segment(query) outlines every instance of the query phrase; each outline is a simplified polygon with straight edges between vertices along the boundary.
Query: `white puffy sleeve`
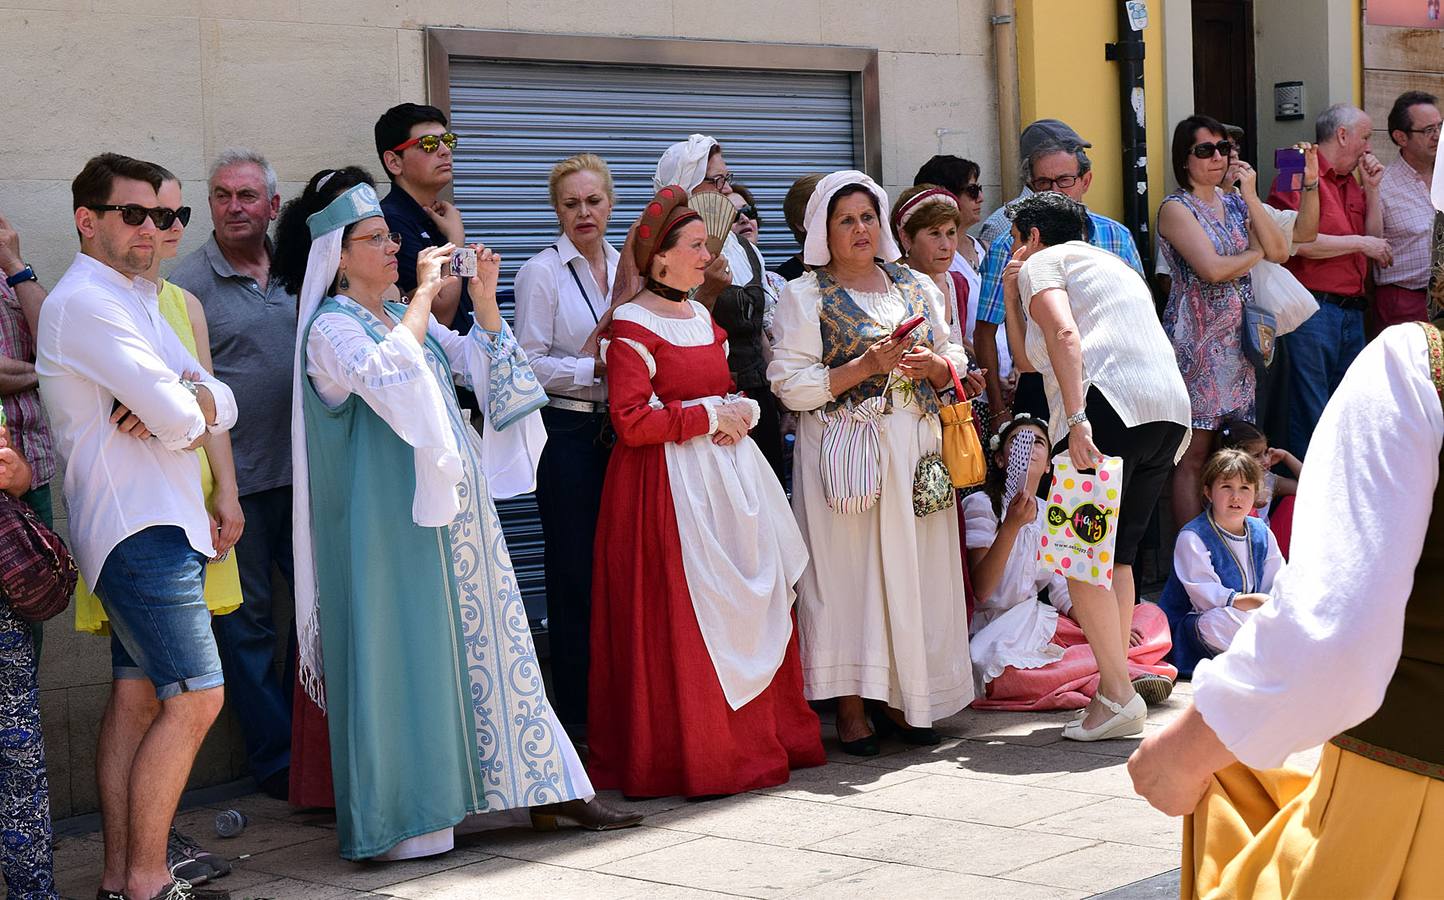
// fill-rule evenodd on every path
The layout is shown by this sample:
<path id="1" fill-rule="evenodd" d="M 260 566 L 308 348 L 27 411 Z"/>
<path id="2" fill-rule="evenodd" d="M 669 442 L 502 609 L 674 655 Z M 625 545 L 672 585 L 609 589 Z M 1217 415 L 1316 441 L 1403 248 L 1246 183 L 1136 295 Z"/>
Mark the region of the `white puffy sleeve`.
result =
<path id="1" fill-rule="evenodd" d="M 442 387 L 428 366 L 422 348 L 408 328 L 396 327 L 379 342 L 373 340 L 358 320 L 341 313 L 324 313 L 316 318 L 307 336 L 307 373 L 321 398 L 334 408 L 354 394 L 388 424 L 397 435 L 414 449 L 416 488 L 413 503 L 413 521 L 422 527 L 439 527 L 449 524 L 461 509 L 457 490 L 463 478 L 463 467 Z"/>
<path id="2" fill-rule="evenodd" d="M 767 372 L 773 391 L 789 410 L 804 412 L 820 408 L 834 399 L 829 384 L 829 368 L 822 362 L 823 346 L 819 317 L 821 296 L 814 273 L 808 272 L 786 284 L 780 296 L 773 324 L 774 337 L 773 356 Z"/>
<path id="3" fill-rule="evenodd" d="M 547 397 L 514 335 L 504 321 L 500 332 L 489 332 L 477 325 L 463 336 L 431 319 L 428 332 L 446 351 L 456 383 L 477 393 L 484 417 L 481 433 L 481 464 L 490 494 L 499 500 L 534 491 L 537 465 L 547 436 L 538 410 L 546 405 Z"/>
<path id="4" fill-rule="evenodd" d="M 1202 611 L 1227 606 L 1229 598 L 1237 592 L 1223 584 L 1213 566 L 1211 557 L 1202 540 L 1191 531 L 1181 531 L 1176 539 L 1174 555 L 1174 570 L 1186 592 L 1195 611 Z"/>
<path id="5" fill-rule="evenodd" d="M 964 522 L 965 543 L 969 550 L 985 550 L 990 548 L 995 541 L 999 528 L 999 521 L 993 510 L 991 500 L 985 491 L 978 491 L 963 498 L 962 506 Z"/>
<path id="6" fill-rule="evenodd" d="M 1263 571 L 1260 581 L 1260 592 L 1267 594 L 1272 594 L 1274 584 L 1284 567 L 1285 561 L 1280 548 L 1273 532 L 1267 530 L 1268 548 Z"/>
<path id="7" fill-rule="evenodd" d="M 1273 601 L 1260 607 L 1238 633 L 1227 652 L 1199 664 L 1194 676 L 1195 705 L 1211 728 L 1240 761 L 1257 769 L 1279 766 L 1290 753 L 1318 745 L 1369 717 L 1378 709 L 1401 654 L 1404 615 L 1433 507 L 1444 419 L 1430 375 L 1424 332 L 1411 323 L 1391 327 L 1363 350 L 1330 400 L 1315 430 L 1297 494 L 1290 562 L 1273 586 Z"/>

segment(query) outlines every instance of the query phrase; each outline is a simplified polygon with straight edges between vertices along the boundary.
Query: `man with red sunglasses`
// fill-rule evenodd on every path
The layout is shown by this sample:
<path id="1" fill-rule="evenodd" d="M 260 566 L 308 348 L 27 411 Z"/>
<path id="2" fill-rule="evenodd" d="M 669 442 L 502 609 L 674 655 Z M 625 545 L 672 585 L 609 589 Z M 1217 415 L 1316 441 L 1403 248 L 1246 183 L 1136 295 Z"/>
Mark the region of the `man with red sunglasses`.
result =
<path id="1" fill-rule="evenodd" d="M 465 230 L 458 207 L 439 196 L 453 181 L 453 153 L 458 137 L 448 129 L 447 116 L 434 106 L 405 103 L 389 108 L 374 124 L 375 148 L 393 188 L 380 203 L 389 227 L 401 235 L 401 248 L 397 255 L 398 287 L 403 295 L 409 295 L 417 286 L 416 262 L 421 250 L 450 243 L 459 246 L 465 245 Z M 453 279 L 432 302 L 432 313 L 437 320 L 464 334 L 470 328 L 470 302 L 463 289 L 464 279 Z"/>

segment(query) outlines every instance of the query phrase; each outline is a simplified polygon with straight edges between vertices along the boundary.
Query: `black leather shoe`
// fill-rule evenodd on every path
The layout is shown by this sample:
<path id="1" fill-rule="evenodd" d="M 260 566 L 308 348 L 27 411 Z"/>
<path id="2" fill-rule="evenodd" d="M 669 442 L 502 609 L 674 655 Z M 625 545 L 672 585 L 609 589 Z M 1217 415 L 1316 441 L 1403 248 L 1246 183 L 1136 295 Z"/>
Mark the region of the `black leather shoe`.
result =
<path id="1" fill-rule="evenodd" d="M 843 752 L 853 756 L 864 757 L 877 756 L 880 752 L 879 736 L 875 733 L 850 741 L 842 741 L 839 730 L 839 744 Z"/>
<path id="2" fill-rule="evenodd" d="M 871 718 L 875 731 L 881 736 L 896 736 L 905 743 L 914 746 L 935 746 L 941 743 L 941 736 L 931 727 L 919 728 L 897 723 L 888 713 L 884 707 L 872 711 Z"/>

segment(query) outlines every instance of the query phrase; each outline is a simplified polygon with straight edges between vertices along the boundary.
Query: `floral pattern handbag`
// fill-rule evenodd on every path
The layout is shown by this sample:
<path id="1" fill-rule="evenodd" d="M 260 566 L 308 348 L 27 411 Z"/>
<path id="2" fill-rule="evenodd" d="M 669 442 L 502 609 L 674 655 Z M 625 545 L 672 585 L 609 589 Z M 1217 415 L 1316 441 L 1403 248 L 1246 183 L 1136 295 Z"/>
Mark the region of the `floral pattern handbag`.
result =
<path id="1" fill-rule="evenodd" d="M 923 454 L 916 464 L 912 487 L 913 510 L 916 517 L 924 518 L 934 513 L 953 507 L 956 494 L 948 467 L 941 453 L 932 451 Z M 918 420 L 925 426 L 933 421 L 932 417 L 924 416 Z"/>

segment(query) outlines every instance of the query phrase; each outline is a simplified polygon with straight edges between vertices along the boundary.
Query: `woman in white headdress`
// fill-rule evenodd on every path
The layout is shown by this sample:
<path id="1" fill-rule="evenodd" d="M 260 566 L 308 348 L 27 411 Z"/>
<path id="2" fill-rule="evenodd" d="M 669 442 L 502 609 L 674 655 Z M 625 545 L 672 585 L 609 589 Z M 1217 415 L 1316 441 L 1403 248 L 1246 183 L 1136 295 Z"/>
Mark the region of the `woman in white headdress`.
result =
<path id="1" fill-rule="evenodd" d="M 322 172 L 285 212 L 277 265 L 292 282 L 303 257 L 293 400 L 294 532 L 296 603 L 302 685 L 326 709 L 341 855 L 349 859 L 401 859 L 449 851 L 456 828 L 510 823 L 508 816 L 479 820 L 479 814 L 530 808 L 534 824 L 549 826 L 558 815 L 596 829 L 635 824 L 641 817 L 616 814 L 598 805 L 577 754 L 549 706 L 493 499 L 531 490 L 545 433 L 536 412 L 546 398 L 495 304 L 499 258 L 478 245 L 477 276 L 469 281 L 478 327 L 462 337 L 431 318 L 431 302 L 450 277 L 442 270 L 454 247 L 428 248 L 418 258 L 418 286 L 407 306 L 383 302 L 395 283 L 398 241 L 384 219 L 373 188 L 363 182 L 337 191 L 339 173 Z M 479 436 L 457 407 L 455 384 L 475 390 L 486 411 L 485 437 Z"/>
<path id="2" fill-rule="evenodd" d="M 750 435 L 780 481 L 784 470 L 780 409 L 768 385 L 767 370 L 771 350 L 764 325 L 768 305 L 766 260 L 756 246 L 729 231 L 722 242 L 721 251 L 705 270 L 703 283 L 693 292 L 693 298 L 707 308 L 715 322 L 726 331 L 728 340 L 728 367 L 738 390 L 760 405 L 760 418 Z M 733 178 L 717 139 L 695 133 L 686 140 L 671 144 L 660 158 L 652 180 L 657 191 L 669 185 L 680 185 L 692 196 L 718 192 L 731 198 Z"/>
<path id="3" fill-rule="evenodd" d="M 951 340 L 944 298 L 931 279 L 893 261 L 901 255 L 887 227 L 889 202 L 884 191 L 864 173 L 844 170 L 822 178 L 808 204 L 804 261 L 815 269 L 788 283 L 774 319 L 774 358 L 768 370 L 772 387 L 785 406 L 802 414 L 794 457 L 793 504 L 813 560 L 799 585 L 799 626 L 807 698 L 838 698 L 838 732 L 844 751 L 858 755 L 878 754 L 878 731 L 895 731 L 910 743 L 937 743 L 931 723 L 960 711 L 973 697 L 958 520 L 952 508 L 914 512 L 914 478 L 926 456 L 940 451 L 939 396 L 954 384 L 948 361 L 960 372 L 966 371 L 966 353 Z M 857 496 L 844 496 L 846 476 L 869 472 L 872 463 L 877 475 L 853 481 L 864 488 Z M 891 337 L 900 324 L 919 316 L 922 323 L 906 335 Z M 863 700 L 878 701 L 869 727 Z M 866 421 L 849 426 L 849 409 Z M 864 432 L 874 426 L 879 437 L 874 445 Z M 840 429 L 859 430 L 847 438 Z"/>

